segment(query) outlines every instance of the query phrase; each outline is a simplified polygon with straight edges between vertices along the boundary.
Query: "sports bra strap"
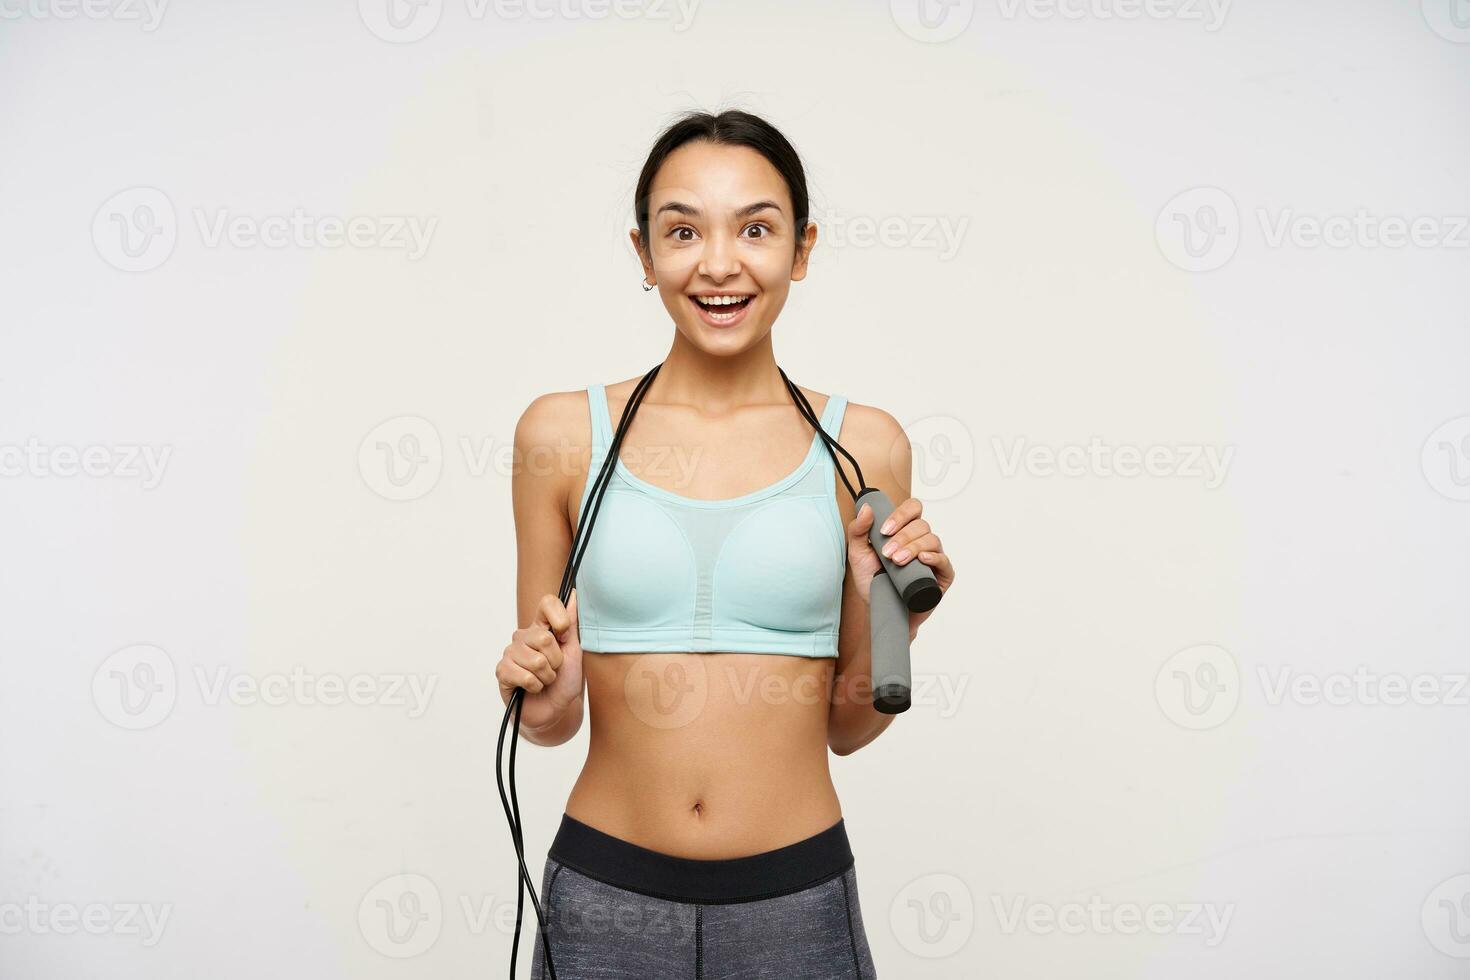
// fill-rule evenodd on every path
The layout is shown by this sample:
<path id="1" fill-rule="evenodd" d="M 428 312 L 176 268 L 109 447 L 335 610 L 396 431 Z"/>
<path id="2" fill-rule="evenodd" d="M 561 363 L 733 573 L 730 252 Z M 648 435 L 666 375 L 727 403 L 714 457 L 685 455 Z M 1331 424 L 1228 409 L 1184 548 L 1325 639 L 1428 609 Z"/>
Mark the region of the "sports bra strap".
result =
<path id="1" fill-rule="evenodd" d="M 823 429 L 833 440 L 837 440 L 845 413 L 845 409 L 847 401 L 845 397 L 839 394 L 831 394 L 820 419 Z M 822 455 L 827 456 L 825 450 Z"/>
<path id="2" fill-rule="evenodd" d="M 599 465 L 602 456 L 611 443 L 613 432 L 604 384 L 592 384 L 587 387 L 589 402 L 591 409 L 592 433 L 592 448 L 594 461 Z"/>

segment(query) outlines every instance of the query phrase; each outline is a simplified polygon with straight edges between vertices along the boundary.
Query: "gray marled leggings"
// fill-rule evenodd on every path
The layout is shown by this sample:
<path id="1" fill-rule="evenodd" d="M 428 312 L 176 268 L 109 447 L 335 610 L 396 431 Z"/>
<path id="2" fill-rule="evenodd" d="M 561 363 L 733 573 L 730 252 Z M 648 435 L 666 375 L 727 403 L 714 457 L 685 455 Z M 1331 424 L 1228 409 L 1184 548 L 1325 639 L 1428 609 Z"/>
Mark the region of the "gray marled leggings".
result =
<path id="1" fill-rule="evenodd" d="M 539 893 L 558 980 L 873 980 L 877 977 L 863 926 L 852 859 L 839 857 L 847 842 L 841 823 L 816 838 L 749 858 L 720 861 L 681 859 L 640 848 L 565 817 L 547 861 Z M 540 937 L 532 914 L 530 932 L 534 945 L 531 978 L 546 980 Z M 608 877 L 641 888 L 638 892 L 609 882 Z M 785 893 L 756 898 L 761 888 Z M 820 877 L 791 890 L 793 880 Z M 676 899 L 646 892 L 679 893 Z"/>

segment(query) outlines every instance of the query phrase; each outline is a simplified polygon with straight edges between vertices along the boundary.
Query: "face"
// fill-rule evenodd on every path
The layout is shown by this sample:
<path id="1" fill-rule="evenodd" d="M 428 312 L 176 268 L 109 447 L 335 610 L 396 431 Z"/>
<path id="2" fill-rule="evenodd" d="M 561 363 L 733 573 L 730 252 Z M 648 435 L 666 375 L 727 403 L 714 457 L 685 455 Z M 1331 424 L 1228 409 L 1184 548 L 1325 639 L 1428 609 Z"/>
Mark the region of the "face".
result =
<path id="1" fill-rule="evenodd" d="M 649 240 L 642 249 L 637 229 L 630 233 L 643 265 L 646 281 L 654 283 L 679 332 L 699 349 L 729 355 L 745 350 L 766 338 L 787 297 L 791 283 L 805 277 L 807 258 L 816 238 L 816 226 L 809 222 L 801 239 L 797 238 L 789 190 L 783 178 L 764 156 L 751 148 L 700 142 L 685 144 L 666 158 L 652 184 L 649 203 Z"/>

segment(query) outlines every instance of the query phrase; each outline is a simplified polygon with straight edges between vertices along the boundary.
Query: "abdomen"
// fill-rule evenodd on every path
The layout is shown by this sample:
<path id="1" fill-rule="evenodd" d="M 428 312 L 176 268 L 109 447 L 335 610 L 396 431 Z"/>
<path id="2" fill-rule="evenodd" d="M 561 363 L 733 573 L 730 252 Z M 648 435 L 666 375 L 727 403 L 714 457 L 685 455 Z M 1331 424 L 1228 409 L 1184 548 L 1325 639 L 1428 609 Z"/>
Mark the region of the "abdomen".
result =
<path id="1" fill-rule="evenodd" d="M 612 654 L 584 652 L 583 667 L 587 682 L 590 731 L 589 757 L 566 805 L 570 816 L 613 835 L 656 851 L 701 859 L 736 857 L 777 848 L 826 830 L 842 816 L 829 773 L 826 734 L 833 659 L 763 654 L 713 653 L 679 654 Z"/>

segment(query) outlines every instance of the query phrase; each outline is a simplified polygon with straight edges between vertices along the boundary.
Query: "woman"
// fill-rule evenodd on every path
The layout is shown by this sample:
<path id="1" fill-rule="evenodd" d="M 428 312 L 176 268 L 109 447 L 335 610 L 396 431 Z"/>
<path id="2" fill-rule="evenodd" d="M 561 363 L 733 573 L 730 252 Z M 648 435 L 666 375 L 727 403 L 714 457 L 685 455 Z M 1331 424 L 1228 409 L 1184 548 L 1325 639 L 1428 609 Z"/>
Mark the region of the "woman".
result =
<path id="1" fill-rule="evenodd" d="M 673 342 L 630 425 L 567 605 L 556 594 L 574 532 L 636 379 L 537 397 L 516 425 L 517 459 L 544 459 L 549 447 L 574 447 L 574 466 L 523 465 L 514 474 L 520 623 L 495 670 L 503 699 L 524 687 L 521 735 L 548 747 L 571 739 L 591 706 L 590 747 L 549 855 L 540 891 L 554 967 L 560 978 L 778 977 L 811 980 L 876 976 L 860 913 L 853 860 L 828 766 L 827 750 L 847 756 L 876 738 L 893 719 L 871 706 L 867 600 L 879 560 L 869 544 L 870 507 L 856 514 L 822 440 L 797 409 L 774 359 L 771 332 L 793 281 L 803 280 L 816 238 L 801 161 L 781 133 L 757 116 L 731 111 L 684 116 L 658 139 L 637 182 L 634 240 L 648 291 L 656 287 L 675 327 Z M 896 502 L 889 553 L 895 562 L 924 561 L 947 590 L 955 573 L 910 490 L 909 443 L 887 412 L 802 389 L 825 430 L 856 458 L 868 483 Z M 543 951 L 537 942 L 531 976 L 543 977 Z M 911 636 L 932 612 L 911 614 Z"/>

